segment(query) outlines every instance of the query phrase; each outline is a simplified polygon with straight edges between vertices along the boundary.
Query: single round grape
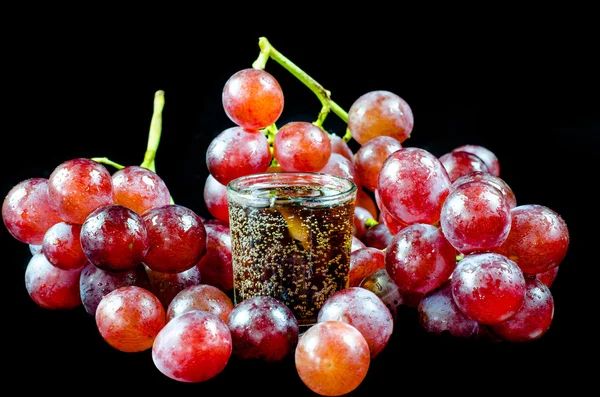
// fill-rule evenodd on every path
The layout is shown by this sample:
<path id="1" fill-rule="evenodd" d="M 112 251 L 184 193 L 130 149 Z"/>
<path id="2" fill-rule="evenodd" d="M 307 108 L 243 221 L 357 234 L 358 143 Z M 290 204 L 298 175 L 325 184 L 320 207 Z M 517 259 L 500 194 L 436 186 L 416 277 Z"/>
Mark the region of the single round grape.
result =
<path id="1" fill-rule="evenodd" d="M 385 252 L 381 249 L 370 247 L 365 247 L 351 252 L 348 281 L 348 287 L 355 287 L 359 286 L 363 279 L 378 269 L 385 268 Z"/>
<path id="2" fill-rule="evenodd" d="M 212 285 L 226 292 L 233 290 L 233 271 L 232 258 L 231 235 L 229 226 L 213 224 L 205 224 L 206 236 L 206 251 L 199 261 L 196 265 L 199 269 L 202 276 L 202 283 Z"/>
<path id="3" fill-rule="evenodd" d="M 149 232 L 143 219 L 140 215 L 131 209 L 116 204 L 99 207 L 88 216 L 81 226 L 80 239 L 82 249 L 89 262 L 104 270 L 117 271 L 132 269 L 140 264 L 149 250 L 150 246 Z"/>
<path id="4" fill-rule="evenodd" d="M 225 186 L 232 180 L 239 177 L 255 173 L 265 172 L 271 163 L 272 157 L 267 139 L 265 135 L 259 131 L 249 131 L 237 126 L 228 128 L 213 138 L 208 147 L 206 153 L 206 162 L 209 173 L 220 183 Z"/>
<path id="5" fill-rule="evenodd" d="M 206 230 L 201 218 L 192 210 L 184 206 L 176 204 L 171 204 L 147 210 L 142 216 L 148 233 L 150 247 L 143 259 L 144 264 L 156 271 L 166 273 L 179 273 L 194 267 L 205 253 L 207 241 Z"/>
<path id="6" fill-rule="evenodd" d="M 120 271 L 114 271 L 104 270 L 88 262 L 82 270 L 79 281 L 80 296 L 85 310 L 89 315 L 95 316 L 98 305 L 103 297 L 117 288 L 125 286 L 137 286 L 150 290 L 150 285 L 149 280 L 144 268 L 141 264 L 132 269 Z"/>
<path id="7" fill-rule="evenodd" d="M 331 132 L 330 137 L 332 149 L 332 153 L 338 153 L 344 156 L 350 161 L 354 161 L 354 154 L 347 142 L 343 140 L 343 138 Z"/>
<path id="8" fill-rule="evenodd" d="M 283 110 L 284 104 L 284 95 L 278 81 L 267 71 L 253 68 L 247 68 L 234 73 L 225 83 L 222 94 L 222 103 L 226 114 L 236 125 L 249 130 L 255 130 L 270 126 L 278 120 Z"/>
<path id="9" fill-rule="evenodd" d="M 500 190 L 502 194 L 508 202 L 510 209 L 516 207 L 517 203 L 516 196 L 511 188 L 503 179 L 488 172 L 478 171 L 474 171 L 460 177 L 453 182 L 450 189 L 453 190 L 460 185 L 468 182 L 477 181 L 486 182 Z"/>
<path id="10" fill-rule="evenodd" d="M 438 288 L 428 293 L 422 298 L 417 307 L 418 315 L 418 320 L 420 327 L 429 333 L 437 335 L 449 334 L 453 337 L 460 338 L 474 338 L 478 335 L 480 326 L 478 322 L 468 317 L 459 309 L 454 300 L 449 280 Z"/>
<path id="11" fill-rule="evenodd" d="M 240 359 L 254 359 L 271 362 L 280 361 L 293 354 L 297 344 L 299 335 L 299 325 L 292 311 L 281 301 L 273 297 L 257 295 L 246 299 L 238 304 L 232 309 L 228 319 L 227 324 L 231 332 L 233 347 L 233 354 Z"/>
<path id="12" fill-rule="evenodd" d="M 525 274 L 535 274 L 544 272 L 560 264 L 566 256 L 570 240 L 569 230 L 565 221 L 558 213 L 545 206 L 537 204 L 528 204 L 515 207 L 511 210 L 512 222 L 509 234 L 505 241 L 493 251 L 504 255 L 515 261 Z"/>
<path id="13" fill-rule="evenodd" d="M 11 188 L 4 200 L 2 206 L 2 216 L 4 224 L 11 235 L 19 241 L 28 244 L 41 245 L 43 241 L 44 235 L 51 226 L 62 221 L 60 216 L 51 205 L 48 192 L 48 179 L 44 178 L 31 178 L 20 182 Z"/>
<path id="14" fill-rule="evenodd" d="M 153 171 L 147 168 L 135 165 L 131 165 L 118 170 L 112 175 L 112 179 L 114 195 L 114 203 L 122 205 L 131 209 L 141 215 L 145 211 L 149 209 L 169 204 L 171 199 L 170 192 L 163 179 Z"/>
<path id="15" fill-rule="evenodd" d="M 387 345 L 391 337 L 394 327 L 394 320 L 390 311 L 381 299 L 373 292 L 363 288 L 357 287 L 348 287 L 348 288 L 338 291 L 328 297 L 319 311 L 317 321 L 319 322 L 330 321 L 340 321 L 345 322 L 353 326 L 361 332 L 369 346 L 371 359 L 375 358 Z"/>
<path id="16" fill-rule="evenodd" d="M 489 329 L 497 336 L 503 340 L 511 342 L 528 342 L 536 340 L 542 337 L 550 327 L 554 316 L 554 300 L 550 289 L 541 281 L 534 277 L 526 277 L 526 285 L 525 298 L 521 307 L 515 314 L 506 320 L 501 322 L 489 325 Z"/>
<path id="17" fill-rule="evenodd" d="M 453 297 L 460 310 L 470 318 L 483 324 L 489 325 L 506 320 L 515 314 L 520 308 L 524 300 L 526 288 L 525 278 L 521 270 L 516 263 L 504 256 L 496 253 L 485 252 L 483 253 L 474 253 L 466 256 L 459 261 L 451 277 L 451 285 Z"/>
<path id="18" fill-rule="evenodd" d="M 103 297 L 96 308 L 95 319 L 99 333 L 106 342 L 117 350 L 125 352 L 140 352 L 151 348 L 155 338 L 166 322 L 165 310 L 158 298 L 147 289 L 135 286 L 123 286 L 112 291 Z"/>
<path id="19" fill-rule="evenodd" d="M 226 323 L 230 313 L 233 309 L 234 305 L 231 299 L 225 292 L 214 286 L 206 284 L 196 284 L 185 288 L 176 294 L 167 307 L 167 322 L 175 317 L 193 310 L 201 310 L 210 312 L 215 314 Z"/>
<path id="20" fill-rule="evenodd" d="M 382 268 L 375 271 L 363 279 L 359 286 L 359 287 L 364 288 L 376 294 L 383 302 L 390 311 L 395 321 L 398 317 L 398 307 L 405 306 L 414 308 L 417 307 L 423 295 L 421 294 L 411 294 L 400 291 L 397 285 L 391 278 L 385 268 Z"/>
<path id="21" fill-rule="evenodd" d="M 378 136 L 389 136 L 403 143 L 406 139 L 410 137 L 414 124 L 414 118 L 411 108 L 405 100 L 394 93 L 383 90 L 375 90 L 366 93 L 359 97 L 351 106 L 348 112 L 348 127 L 352 133 L 352 137 L 361 145 Z"/>
<path id="22" fill-rule="evenodd" d="M 48 183 L 48 193 L 51 204 L 63 220 L 71 223 L 82 224 L 90 213 L 100 207 L 114 204 L 114 192 L 111 175 L 107 168 L 102 164 L 87 158 L 77 158 L 68 160 L 58 165 L 51 173 Z"/>
<path id="23" fill-rule="evenodd" d="M 221 373 L 226 366 L 232 354 L 232 339 L 228 326 L 216 314 L 206 311 L 194 310 L 175 317 L 167 323 L 157 335 L 152 348 L 152 358 L 155 365 L 160 372 L 166 376 L 177 381 L 192 383 L 207 381 Z"/>
<path id="24" fill-rule="evenodd" d="M 386 209 L 395 219 L 406 224 L 419 223 L 436 224 L 440 219 L 441 208 L 449 193 L 451 183 L 447 173 L 439 159 L 429 152 L 423 149 L 412 147 L 401 149 L 391 154 L 383 164 L 379 173 L 377 190 Z"/>
<path id="25" fill-rule="evenodd" d="M 470 252 L 490 250 L 499 247 L 507 238 L 511 229 L 511 209 L 507 201 L 499 190 L 485 182 L 474 181 L 459 185 L 450 192 L 442 207 L 440 222 L 442 232 L 451 244 L 460 252 L 465 254 Z"/>
<path id="26" fill-rule="evenodd" d="M 352 233 L 353 235 L 362 240 L 363 237 L 367 230 L 367 221 L 374 218 L 372 213 L 368 210 L 360 206 L 355 205 L 354 211 Z"/>
<path id="27" fill-rule="evenodd" d="M 300 336 L 295 353 L 295 365 L 299 376 L 303 383 L 312 391 L 323 396 L 340 396 L 356 389 L 366 377 L 370 364 L 370 352 L 368 343 L 360 331 L 346 322 L 330 320 L 316 323 Z"/>
<path id="28" fill-rule="evenodd" d="M 202 280 L 200 269 L 196 266 L 182 272 L 176 273 L 166 273 L 155 271 L 144 264 L 144 268 L 148 277 L 150 285 L 150 291 L 156 295 L 163 304 L 164 307 L 167 308 L 176 295 L 181 291 L 190 286 L 200 284 Z"/>
<path id="29" fill-rule="evenodd" d="M 373 191 L 377 188 L 379 172 L 384 162 L 390 154 L 402 148 L 401 143 L 395 138 L 388 136 L 377 136 L 364 143 L 358 150 L 354 158 L 357 174 L 361 182 L 362 186 L 371 191 Z"/>
<path id="30" fill-rule="evenodd" d="M 488 172 L 488 168 L 484 161 L 472 153 L 465 151 L 458 151 L 454 150 L 439 157 L 439 159 L 448 173 L 451 182 L 453 182 L 460 177 L 473 172 Z"/>
<path id="31" fill-rule="evenodd" d="M 487 167 L 489 173 L 496 176 L 500 176 L 500 164 L 498 158 L 492 151 L 485 147 L 480 145 L 471 144 L 467 144 L 455 148 L 454 151 L 465 151 L 474 154 L 482 160 L 483 160 Z"/>
<path id="32" fill-rule="evenodd" d="M 227 190 L 226 186 L 217 181 L 213 176 L 209 174 L 206 179 L 203 191 L 203 198 L 207 209 L 212 216 L 226 223 L 229 223 L 229 214 L 227 196 Z"/>
<path id="33" fill-rule="evenodd" d="M 456 266 L 456 251 L 446 238 L 440 229 L 432 225 L 416 223 L 406 227 L 398 232 L 393 238 L 386 250 L 385 257 L 386 268 L 390 277 L 403 292 L 425 294 L 437 288 L 449 279 Z"/>
<path id="34" fill-rule="evenodd" d="M 381 250 L 385 249 L 390 243 L 394 236 L 389 229 L 385 223 L 378 223 L 368 228 L 361 239 L 366 246 L 369 247 L 377 248 Z"/>
<path id="35" fill-rule="evenodd" d="M 79 306 L 82 302 L 80 297 L 79 284 L 79 279 L 82 269 L 66 270 L 61 269 L 51 264 L 41 251 L 32 256 L 27 265 L 25 272 L 25 286 L 28 293 L 31 298 L 37 305 L 46 309 L 55 310 L 61 310 L 72 309 Z"/>
<path id="36" fill-rule="evenodd" d="M 327 163 L 332 153 L 331 141 L 328 134 L 320 127 L 305 121 L 296 121 L 287 123 L 280 128 L 275 136 L 273 144 L 273 154 L 282 169 L 286 171 L 311 172 L 315 172 L 321 170 Z M 340 157 L 345 158 L 341 153 Z"/>
<path id="37" fill-rule="evenodd" d="M 50 263 L 64 270 L 70 270 L 83 268 L 88 262 L 87 258 L 82 248 L 80 240 L 80 234 L 82 226 L 78 224 L 72 224 L 62 221 L 49 228 L 44 237 L 42 248 L 44 254 Z"/>
<path id="38" fill-rule="evenodd" d="M 353 234 L 351 244 L 351 253 L 357 250 L 358 249 L 365 248 L 366 246 L 362 241 L 355 236 Z"/>

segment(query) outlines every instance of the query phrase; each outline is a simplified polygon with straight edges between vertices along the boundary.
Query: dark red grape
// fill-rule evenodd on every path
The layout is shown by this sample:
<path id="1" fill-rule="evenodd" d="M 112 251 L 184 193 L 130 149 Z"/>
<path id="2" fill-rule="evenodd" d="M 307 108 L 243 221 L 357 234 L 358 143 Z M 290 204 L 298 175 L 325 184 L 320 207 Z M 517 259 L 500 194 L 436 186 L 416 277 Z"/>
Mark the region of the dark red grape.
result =
<path id="1" fill-rule="evenodd" d="M 79 306 L 82 302 L 80 297 L 79 284 L 79 280 L 82 268 L 71 270 L 63 270 L 51 264 L 41 251 L 32 256 L 26 267 L 25 274 L 25 286 L 28 293 L 31 298 L 37 305 L 49 310 L 57 310 L 72 309 Z"/>

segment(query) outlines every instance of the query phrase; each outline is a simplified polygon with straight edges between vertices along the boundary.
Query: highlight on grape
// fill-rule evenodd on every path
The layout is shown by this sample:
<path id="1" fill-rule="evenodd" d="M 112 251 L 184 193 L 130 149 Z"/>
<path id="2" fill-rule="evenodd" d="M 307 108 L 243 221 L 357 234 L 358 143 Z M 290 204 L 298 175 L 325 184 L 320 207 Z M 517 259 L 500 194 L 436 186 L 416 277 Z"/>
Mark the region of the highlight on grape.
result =
<path id="1" fill-rule="evenodd" d="M 222 108 L 233 125 L 216 135 L 208 147 L 204 161 L 209 173 L 203 188 L 204 205 L 213 218 L 204 219 L 190 209 L 175 202 L 165 181 L 155 171 L 155 158 L 160 140 L 164 91 L 156 91 L 147 149 L 142 164 L 124 166 L 104 157 L 66 159 L 46 178 L 34 175 L 9 189 L 2 204 L 2 219 L 10 235 L 30 248 L 31 256 L 23 277 L 31 301 L 47 310 L 71 310 L 81 307 L 96 324 L 100 336 L 115 349 L 126 352 L 150 350 L 157 369 L 175 382 L 202 382 L 219 375 L 232 357 L 270 361 L 294 360 L 299 378 L 314 393 L 330 396 L 342 395 L 356 389 L 368 373 L 370 363 L 385 348 L 395 328 L 399 305 L 417 311 L 422 332 L 476 340 L 490 334 L 507 343 L 525 343 L 541 338 L 551 326 L 554 314 L 554 299 L 550 289 L 569 247 L 569 229 L 560 214 L 542 204 L 518 204 L 518 195 L 501 176 L 501 162 L 492 149 L 468 142 L 439 157 L 424 149 L 404 146 L 413 131 L 414 117 L 410 105 L 396 93 L 383 90 L 369 91 L 358 97 L 347 112 L 331 99 L 331 93 L 261 37 L 258 58 L 247 68 L 234 73 L 223 85 Z M 350 179 L 358 186 L 349 279 L 346 288 L 331 296 L 320 309 L 317 323 L 303 330 L 284 303 L 263 295 L 234 305 L 230 232 L 226 193 L 228 183 L 238 177 L 257 173 L 293 171 L 327 173 Z M 314 120 L 297 120 L 278 126 L 285 102 L 285 90 L 265 66 L 272 59 L 315 93 L 323 108 Z M 331 112 L 348 125 L 341 135 L 329 132 L 322 126 Z M 348 144 L 352 138 L 359 146 L 355 153 Z M 261 339 L 253 338 L 247 329 L 255 330 Z"/>

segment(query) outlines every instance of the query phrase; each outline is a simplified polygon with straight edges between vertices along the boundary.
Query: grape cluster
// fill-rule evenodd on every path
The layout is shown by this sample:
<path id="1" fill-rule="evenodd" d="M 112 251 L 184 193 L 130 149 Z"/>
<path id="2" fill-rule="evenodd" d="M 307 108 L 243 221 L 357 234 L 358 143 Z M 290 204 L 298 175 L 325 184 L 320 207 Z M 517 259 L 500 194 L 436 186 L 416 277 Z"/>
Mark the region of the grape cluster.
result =
<path id="1" fill-rule="evenodd" d="M 125 166 L 112 173 L 99 161 L 85 158 L 70 159 L 57 166 L 48 178 L 35 177 L 18 183 L 5 195 L 1 216 L 10 235 L 29 246 L 32 254 L 25 272 L 26 290 L 37 305 L 54 311 L 82 307 L 95 320 L 100 336 L 115 349 L 126 352 L 151 350 L 153 363 L 162 374 L 179 382 L 202 382 L 221 374 L 231 357 L 275 361 L 293 358 L 299 377 L 312 392 L 329 396 L 348 394 L 362 383 L 371 363 L 387 345 L 396 326 L 399 305 L 418 310 L 419 323 L 425 333 L 477 339 L 490 338 L 510 342 L 528 342 L 541 338 L 553 323 L 554 303 L 550 289 L 569 246 L 569 232 L 565 221 L 553 210 L 541 204 L 517 204 L 516 194 L 500 176 L 500 161 L 489 148 L 467 143 L 439 157 L 424 149 L 406 146 L 414 125 L 413 111 L 405 100 L 391 91 L 375 90 L 360 96 L 346 113 L 327 97 L 324 102 L 347 122 L 348 130 L 341 136 L 323 129 L 324 113 L 314 122 L 299 120 L 276 126 L 284 107 L 284 91 L 275 77 L 258 65 L 234 73 L 224 84 L 222 96 L 223 110 L 234 125 L 217 134 L 208 147 L 205 160 L 209 173 L 204 185 L 204 203 L 212 218 L 206 220 L 185 206 L 174 203 L 167 185 L 150 166 Z M 232 299 L 233 275 L 226 185 L 235 178 L 256 173 L 292 171 L 329 173 L 352 180 L 359 187 L 355 208 L 348 286 L 329 297 L 320 309 L 317 323 L 303 330 L 285 303 L 267 296 L 256 296 L 234 305 Z M 359 147 L 354 152 L 347 142 L 354 138 Z"/>

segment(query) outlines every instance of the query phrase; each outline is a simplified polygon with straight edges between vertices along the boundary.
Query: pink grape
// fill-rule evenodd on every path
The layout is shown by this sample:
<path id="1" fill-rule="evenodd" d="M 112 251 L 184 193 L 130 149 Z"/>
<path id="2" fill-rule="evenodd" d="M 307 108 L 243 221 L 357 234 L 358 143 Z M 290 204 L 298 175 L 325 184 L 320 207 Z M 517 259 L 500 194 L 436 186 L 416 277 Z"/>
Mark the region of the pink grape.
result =
<path id="1" fill-rule="evenodd" d="M 526 284 L 525 297 L 521 307 L 513 316 L 501 322 L 489 325 L 489 329 L 497 336 L 503 340 L 513 342 L 528 342 L 536 340 L 542 337 L 548 330 L 551 326 L 554 314 L 554 300 L 550 289 L 541 281 L 534 277 L 526 277 Z"/>
<path id="2" fill-rule="evenodd" d="M 419 223 L 436 224 L 440 219 L 440 214 L 442 206 L 449 193 L 451 183 L 447 173 L 440 161 L 433 154 L 423 149 L 410 147 L 401 149 L 391 154 L 383 164 L 379 174 L 377 190 L 386 209 L 393 218 L 406 224 Z"/>
<path id="3" fill-rule="evenodd" d="M 478 322 L 470 318 L 459 309 L 454 300 L 449 280 L 438 288 L 428 293 L 422 298 L 417 307 L 419 326 L 428 333 L 438 335 L 448 334 L 453 337 L 462 338 L 474 338 L 478 335 L 480 326 Z"/>
<path id="4" fill-rule="evenodd" d="M 210 312 L 217 315 L 222 321 L 227 322 L 229 315 L 233 309 L 234 305 L 231 299 L 225 292 L 214 286 L 206 284 L 196 284 L 185 288 L 177 293 L 170 302 L 167 308 L 167 321 L 192 310 L 201 310 Z"/>
<path id="5" fill-rule="evenodd" d="M 371 247 L 377 248 L 382 250 L 386 248 L 394 236 L 389 229 L 385 223 L 378 223 L 368 228 L 361 239 L 366 246 Z"/>
<path id="6" fill-rule="evenodd" d="M 212 224 L 205 224 L 206 236 L 206 249 L 205 253 L 197 263 L 196 265 L 199 269 L 202 276 L 202 283 L 212 285 L 226 292 L 233 290 L 233 272 L 232 259 L 231 234 L 229 226 Z"/>
<path id="7" fill-rule="evenodd" d="M 89 215 L 81 226 L 80 239 L 82 249 L 89 262 L 105 270 L 118 271 L 132 269 L 141 263 L 150 248 L 149 234 L 143 219 L 137 212 L 121 205 L 114 204 L 98 208 Z"/>
<path id="8" fill-rule="evenodd" d="M 80 237 L 82 226 L 78 224 L 72 224 L 64 222 L 59 222 L 49 228 L 44 237 L 41 249 L 50 263 L 64 270 L 70 270 L 83 268 L 88 262 L 87 258 L 82 248 Z"/>
<path id="9" fill-rule="evenodd" d="M 130 285 L 117 288 L 103 297 L 96 308 L 95 319 L 98 330 L 103 339 L 110 345 L 121 352 L 138 352 L 150 349 L 157 335 L 166 323 L 165 309 L 157 297 L 148 290 L 137 286 Z"/>
<path id="10" fill-rule="evenodd" d="M 342 155 L 338 153 L 331 153 L 327 162 L 324 167 L 319 170 L 319 172 L 334 175 L 351 180 L 353 182 L 360 188 L 360 181 L 358 177 L 354 163 L 346 158 Z"/>
<path id="11" fill-rule="evenodd" d="M 330 137 L 332 149 L 332 153 L 338 153 L 344 156 L 350 161 L 354 161 L 354 154 L 347 142 L 343 140 L 343 138 L 331 132 Z"/>
<path id="12" fill-rule="evenodd" d="M 414 119 L 412 111 L 407 102 L 402 98 L 394 93 L 384 90 L 375 90 L 366 93 L 359 97 L 351 106 L 348 112 L 348 127 L 352 133 L 352 137 L 361 145 L 378 136 L 389 136 L 403 143 L 406 139 L 410 137 L 414 124 Z"/>
<path id="13" fill-rule="evenodd" d="M 271 362 L 280 361 L 287 357 L 292 355 L 298 342 L 299 328 L 298 322 L 290 308 L 283 302 L 273 297 L 257 295 L 249 298 L 237 304 L 232 310 L 227 321 L 228 326 L 232 336 L 233 354 L 240 359 L 254 359 Z"/>
<path id="14" fill-rule="evenodd" d="M 267 139 L 264 134 L 258 131 L 249 131 L 237 126 L 228 128 L 213 138 L 208 147 L 206 153 L 206 163 L 209 173 L 220 183 L 225 186 L 232 180 L 239 177 L 255 173 L 265 172 L 271 163 L 272 157 Z"/>
<path id="15" fill-rule="evenodd" d="M 507 239 L 499 246 L 493 250 L 514 260 L 526 274 L 535 274 L 544 272 L 562 263 L 567 253 L 570 241 L 569 231 L 565 220 L 555 211 L 545 206 L 537 204 L 528 204 L 515 207 L 511 211 L 512 224 Z"/>
<path id="16" fill-rule="evenodd" d="M 188 270 L 197 264 L 201 257 L 205 254 L 207 241 L 206 229 L 202 220 L 193 210 L 178 204 L 170 204 L 164 206 L 153 208 L 144 212 L 142 216 L 148 233 L 149 243 L 149 249 L 143 259 L 144 264 L 156 271 L 166 273 L 178 273 Z"/>
<path id="17" fill-rule="evenodd" d="M 390 154 L 402 148 L 402 144 L 395 138 L 388 136 L 377 136 L 364 143 L 358 150 L 355 155 L 354 160 L 358 177 L 365 188 L 373 191 L 377 188 L 379 172 L 384 162 Z"/>
<path id="18" fill-rule="evenodd" d="M 486 252 L 482 253 L 474 253 L 466 256 L 459 261 L 451 277 L 451 288 L 455 302 L 461 311 L 472 319 L 486 325 L 497 323 L 506 320 L 515 314 L 520 308 L 525 298 L 526 284 L 523 273 L 516 263 L 504 256 L 496 253 Z"/>
<path id="19" fill-rule="evenodd" d="M 381 299 L 373 292 L 363 288 L 357 287 L 348 287 L 329 296 L 319 311 L 317 321 L 319 322 L 330 321 L 340 321 L 345 322 L 353 326 L 361 332 L 369 346 L 371 359 L 375 358 L 387 345 L 394 329 L 394 320 L 390 311 Z"/>
<path id="20" fill-rule="evenodd" d="M 116 171 L 112 176 L 112 180 L 114 193 L 114 202 L 129 208 L 141 215 L 145 211 L 149 209 L 169 204 L 171 199 L 170 193 L 163 179 L 153 171 L 144 167 L 134 165 L 128 166 Z"/>
<path id="21" fill-rule="evenodd" d="M 404 228 L 395 235 L 387 248 L 385 254 L 385 262 L 387 271 L 392 280 L 396 283 L 401 291 L 411 293 L 425 294 L 437 288 L 449 279 L 456 266 L 456 257 L 457 253 L 455 249 L 446 238 L 440 229 L 432 225 L 416 223 Z"/>
<path id="22" fill-rule="evenodd" d="M 278 120 L 283 110 L 284 104 L 284 96 L 280 84 L 271 74 L 264 70 L 249 68 L 234 73 L 225 83 L 222 94 L 222 104 L 226 114 L 236 125 L 249 130 L 255 130 L 269 126 Z"/>
<path id="23" fill-rule="evenodd" d="M 286 171 L 315 172 L 321 170 L 327 163 L 332 153 L 331 142 L 328 134 L 320 127 L 305 121 L 295 121 L 287 123 L 280 128 L 275 136 L 273 144 L 274 156 L 282 169 Z M 340 157 L 345 158 L 340 153 Z"/>
<path id="24" fill-rule="evenodd" d="M 455 148 L 454 151 L 465 151 L 474 154 L 482 160 L 486 165 L 489 173 L 496 176 L 500 176 L 500 164 L 497 156 L 492 151 L 485 147 L 480 145 L 472 144 L 467 144 Z"/>
<path id="25" fill-rule="evenodd" d="M 346 322 L 330 320 L 316 323 L 300 336 L 294 357 L 295 365 L 299 376 L 302 381 L 311 391 L 324 396 L 339 396 L 349 393 L 357 388 L 364 380 L 370 366 L 370 352 L 368 343 L 360 331 Z"/>
<path id="26" fill-rule="evenodd" d="M 450 243 L 460 252 L 465 254 L 470 252 L 490 250 L 499 247 L 507 238 L 511 229 L 511 208 L 500 190 L 485 182 L 475 181 L 459 185 L 452 190 L 443 204 L 440 221 L 441 230 Z"/>
<path id="27" fill-rule="evenodd" d="M 367 230 L 367 221 L 374 218 L 374 215 L 368 210 L 360 206 L 355 205 L 353 221 L 353 226 L 352 233 L 357 237 L 362 240 L 362 236 L 363 237 Z"/>
<path id="28" fill-rule="evenodd" d="M 48 261 L 42 252 L 38 252 L 32 256 L 27 265 L 25 272 L 25 286 L 28 293 L 31 298 L 37 305 L 46 309 L 55 310 L 63 310 L 72 309 L 82 304 L 79 288 L 79 280 L 82 268 L 71 270 L 64 270 L 55 266 Z"/>
<path id="29" fill-rule="evenodd" d="M 379 212 L 374 196 L 368 193 L 362 186 L 357 189 L 357 194 L 356 205 L 364 208 L 368 210 L 372 215 L 375 220 L 377 219 Z"/>
<path id="30" fill-rule="evenodd" d="M 150 290 L 149 278 L 141 264 L 132 269 L 117 271 L 104 270 L 88 262 L 82 270 L 79 281 L 80 296 L 85 310 L 89 315 L 95 316 L 98 305 L 103 297 L 117 288 L 125 286 L 138 286 Z"/>
<path id="31" fill-rule="evenodd" d="M 226 324 L 216 314 L 206 311 L 194 310 L 172 318 L 161 330 L 156 337 L 152 349 L 152 359 L 157 369 L 166 376 L 180 382 L 194 383 L 207 381 L 221 373 L 228 363 L 232 353 L 232 340 L 230 331 Z"/>
<path id="32" fill-rule="evenodd" d="M 62 221 L 61 217 L 53 208 L 50 201 L 48 191 L 48 179 L 44 178 L 31 178 L 20 182 L 11 188 L 4 200 L 2 206 L 2 216 L 4 224 L 11 235 L 19 241 L 28 244 L 37 245 L 41 245 L 43 241 L 44 235 L 49 228 L 55 224 Z"/>
<path id="33" fill-rule="evenodd" d="M 48 191 L 50 203 L 63 220 L 71 223 L 82 224 L 88 215 L 99 207 L 114 204 L 114 192 L 111 175 L 107 168 L 102 164 L 87 158 L 75 158 L 59 164 L 51 173 L 48 183 Z"/>
<path id="34" fill-rule="evenodd" d="M 359 238 L 354 235 L 352 236 L 351 247 L 351 252 L 353 252 L 359 249 L 363 248 L 367 247 L 366 246 Z"/>
<path id="35" fill-rule="evenodd" d="M 444 154 L 439 159 L 448 173 L 451 182 L 453 182 L 460 177 L 473 172 L 488 172 L 488 168 L 484 161 L 472 153 L 464 151 L 456 151 L 456 150 Z"/>

